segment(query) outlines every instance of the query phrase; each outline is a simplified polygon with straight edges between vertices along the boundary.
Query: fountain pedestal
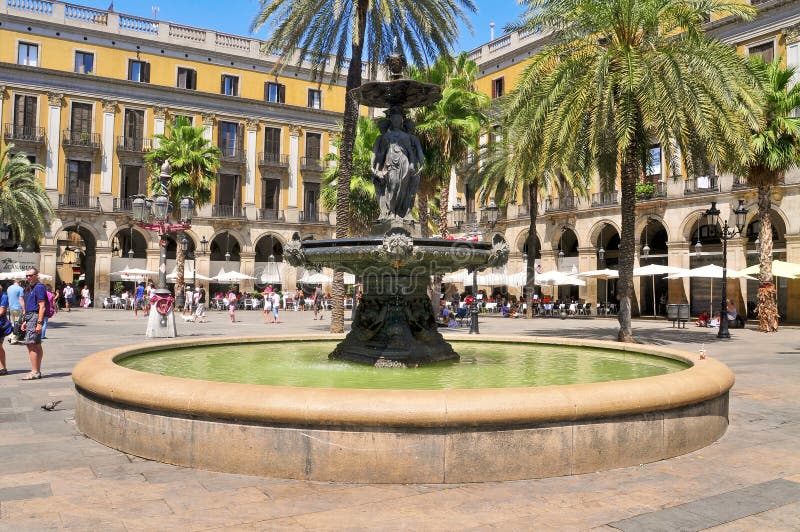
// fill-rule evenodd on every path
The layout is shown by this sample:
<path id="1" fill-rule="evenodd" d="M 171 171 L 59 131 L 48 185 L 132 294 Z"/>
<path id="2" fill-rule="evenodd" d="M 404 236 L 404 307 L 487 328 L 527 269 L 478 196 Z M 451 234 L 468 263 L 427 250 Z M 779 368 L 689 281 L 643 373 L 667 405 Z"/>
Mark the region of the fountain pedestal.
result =
<path id="1" fill-rule="evenodd" d="M 393 275 L 365 277 L 363 284 L 363 292 L 355 313 L 351 331 L 329 356 L 329 358 L 374 364 L 381 358 L 402 363 L 407 366 L 450 360 L 458 360 L 459 356 L 438 332 L 434 309 L 427 291 L 430 275 Z"/>

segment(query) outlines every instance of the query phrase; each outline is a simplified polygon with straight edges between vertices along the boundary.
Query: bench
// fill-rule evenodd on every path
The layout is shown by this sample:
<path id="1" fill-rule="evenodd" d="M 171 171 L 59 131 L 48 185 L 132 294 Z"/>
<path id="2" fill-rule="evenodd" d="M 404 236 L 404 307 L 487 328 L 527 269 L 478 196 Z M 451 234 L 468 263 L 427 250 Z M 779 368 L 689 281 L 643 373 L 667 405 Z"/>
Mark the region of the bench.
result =
<path id="1" fill-rule="evenodd" d="M 685 328 L 686 323 L 690 318 L 689 304 L 667 304 L 667 320 L 672 321 L 673 329 L 678 322 L 678 328 L 681 328 L 681 324 Z"/>

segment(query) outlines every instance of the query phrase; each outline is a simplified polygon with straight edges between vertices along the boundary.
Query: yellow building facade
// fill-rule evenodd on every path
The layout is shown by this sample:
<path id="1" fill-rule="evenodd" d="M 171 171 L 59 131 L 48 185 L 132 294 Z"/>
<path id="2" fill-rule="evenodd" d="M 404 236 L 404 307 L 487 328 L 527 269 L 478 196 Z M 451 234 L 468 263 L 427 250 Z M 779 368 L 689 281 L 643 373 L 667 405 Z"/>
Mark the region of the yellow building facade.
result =
<path id="1" fill-rule="evenodd" d="M 686 268 L 722 263 L 722 246 L 719 238 L 700 216 L 715 200 L 724 218 L 729 218 L 739 200 L 743 200 L 749 211 L 745 235 L 728 241 L 728 266 L 737 270 L 758 262 L 756 191 L 739 176 L 718 173 L 714 168 L 699 169 L 695 175 L 687 175 L 680 163 L 665 160 L 660 146 L 655 140 L 650 148 L 653 162 L 648 169 L 638 197 L 636 237 L 637 265 L 662 264 Z M 529 232 L 530 206 L 522 189 L 505 207 L 494 230 L 504 235 L 512 249 L 508 273 L 522 271 L 526 260 L 536 259 L 540 272 L 555 269 L 577 272 L 616 267 L 620 229 L 619 190 L 603 190 L 596 181 L 585 198 L 566 190 L 540 193 L 536 234 L 539 244 L 535 258 L 527 256 L 526 240 Z M 706 26 L 710 34 L 736 48 L 742 55 L 759 55 L 768 61 L 780 56 L 784 63 L 797 68 L 800 63 L 800 1 L 752 1 L 759 13 L 753 20 L 745 22 L 725 18 L 712 21 Z M 546 34 L 526 31 L 504 35 L 467 53 L 479 66 L 478 89 L 494 99 L 512 91 L 523 71 L 527 60 L 549 42 Z M 667 281 L 662 278 L 643 277 L 635 283 L 635 311 L 642 315 L 664 314 L 667 303 L 691 303 L 692 313 L 719 309 L 720 280 L 700 279 Z M 800 210 L 800 172 L 793 170 L 773 192 L 774 258 L 800 263 L 800 220 L 791 214 Z M 575 297 L 592 305 L 592 313 L 606 302 L 614 303 L 614 281 L 588 279 L 585 287 L 553 290 L 544 286 L 542 292 L 564 299 Z M 778 279 L 779 307 L 783 318 L 800 322 L 800 307 L 797 303 L 800 281 Z M 460 200 L 475 217 L 481 208 L 481 191 L 470 189 L 462 178 L 451 182 L 450 206 Z M 758 281 L 730 281 L 728 290 L 743 312 L 754 309 Z M 494 287 L 518 294 L 520 287 Z"/>
<path id="2" fill-rule="evenodd" d="M 210 204 L 199 206 L 189 236 L 191 249 L 200 252 L 202 239 L 209 243 L 207 254 L 196 256 L 197 272 L 211 277 L 223 269 L 235 269 L 258 277 L 274 259 L 269 281 L 294 289 L 297 271 L 282 264 L 282 246 L 296 231 L 304 236 L 331 237 L 332 218 L 320 205 L 320 190 L 326 155 L 334 152 L 344 103 L 344 75 L 339 84 L 313 81 L 308 65 L 288 66 L 275 75 L 275 57 L 263 53 L 256 39 L 49 0 L 4 0 L 0 6 L 0 118 L 3 147 L 11 145 L 45 167 L 41 179 L 57 211 L 49 232 L 36 249 L 17 250 L 18 244 L 13 236 L 0 244 L 0 258 L 9 263 L 35 264 L 59 281 L 86 283 L 100 302 L 113 291 L 114 273 L 126 266 L 158 270 L 158 237 L 131 224 L 131 196 L 147 192 L 148 177 L 143 158 L 169 124 L 181 116 L 204 129 L 204 136 L 222 150 L 222 163 Z M 176 242 L 170 240 L 168 268 L 173 267 Z"/>

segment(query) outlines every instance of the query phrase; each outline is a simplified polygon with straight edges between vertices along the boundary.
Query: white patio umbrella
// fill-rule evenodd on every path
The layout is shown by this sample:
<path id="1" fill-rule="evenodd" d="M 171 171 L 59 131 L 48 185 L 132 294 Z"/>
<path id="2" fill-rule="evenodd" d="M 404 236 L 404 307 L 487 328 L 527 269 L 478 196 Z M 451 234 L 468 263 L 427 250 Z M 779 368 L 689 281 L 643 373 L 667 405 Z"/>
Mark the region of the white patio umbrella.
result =
<path id="1" fill-rule="evenodd" d="M 619 277 L 619 271 L 606 268 L 599 270 L 594 270 L 583 272 L 578 274 L 579 277 L 583 277 L 606 280 L 611 279 L 615 279 Z M 606 288 L 605 295 L 605 302 L 606 308 L 608 305 L 608 291 Z"/>
<path id="2" fill-rule="evenodd" d="M 800 277 L 800 265 L 798 264 L 786 262 L 778 260 L 772 260 L 772 272 L 773 276 L 794 279 Z M 740 273 L 756 276 L 760 274 L 760 264 L 756 264 L 740 271 Z"/>
<path id="3" fill-rule="evenodd" d="M 193 271 L 187 268 L 184 268 L 184 283 L 191 279 L 204 280 L 211 280 L 211 278 L 199 273 Z M 177 280 L 177 273 L 176 269 L 172 269 L 174 270 L 167 275 L 167 279 L 173 281 Z"/>
<path id="4" fill-rule="evenodd" d="M 642 276 L 651 276 L 652 284 L 653 301 L 654 307 L 653 306 L 654 313 L 653 317 L 657 317 L 657 312 L 655 292 L 655 276 L 660 275 L 664 275 L 677 274 L 688 271 L 687 269 L 659 264 L 648 264 L 650 265 L 634 268 L 633 273 L 633 277 Z"/>
<path id="5" fill-rule="evenodd" d="M 230 282 L 236 282 L 244 280 L 251 280 L 256 278 L 245 274 L 241 273 L 237 271 L 233 270 L 226 272 L 222 269 L 220 269 L 220 273 L 216 276 L 210 279 L 215 280 L 221 283 Z"/>
<path id="6" fill-rule="evenodd" d="M 565 285 L 584 286 L 587 284 L 582 280 L 573 275 L 561 272 L 557 270 L 552 270 L 535 276 L 535 284 L 542 286 L 560 286 Z"/>
<path id="7" fill-rule="evenodd" d="M 708 265 L 680 272 L 667 276 L 667 279 L 698 278 L 707 278 L 711 279 L 710 299 L 710 313 L 713 314 L 713 279 L 722 279 L 723 267 L 713 264 Z M 753 280 L 757 279 L 740 271 L 729 269 L 727 271 L 727 277 L 733 279 L 743 278 Z"/>
<path id="8" fill-rule="evenodd" d="M 0 273 L 0 280 L 10 280 L 14 279 L 23 280 L 26 278 L 26 270 L 12 270 L 5 272 Z M 52 280 L 52 276 L 43 273 L 39 273 L 40 280 Z"/>
<path id="9" fill-rule="evenodd" d="M 145 269 L 137 268 L 129 268 L 127 265 L 124 269 L 116 272 L 111 272 L 111 275 L 121 275 L 136 276 L 157 275 L 159 272 Z"/>
<path id="10" fill-rule="evenodd" d="M 477 281 L 478 285 L 493 286 L 508 285 L 508 277 L 505 273 L 487 272 L 477 276 Z"/>
<path id="11" fill-rule="evenodd" d="M 462 269 L 455 272 L 449 273 L 443 276 L 442 282 L 449 283 L 457 283 L 467 285 L 471 285 L 473 276 L 471 272 L 470 272 L 465 269 Z"/>
<path id="12" fill-rule="evenodd" d="M 330 284 L 332 281 L 332 277 L 325 274 L 321 272 L 311 271 L 306 271 L 297 282 L 305 284 Z"/>

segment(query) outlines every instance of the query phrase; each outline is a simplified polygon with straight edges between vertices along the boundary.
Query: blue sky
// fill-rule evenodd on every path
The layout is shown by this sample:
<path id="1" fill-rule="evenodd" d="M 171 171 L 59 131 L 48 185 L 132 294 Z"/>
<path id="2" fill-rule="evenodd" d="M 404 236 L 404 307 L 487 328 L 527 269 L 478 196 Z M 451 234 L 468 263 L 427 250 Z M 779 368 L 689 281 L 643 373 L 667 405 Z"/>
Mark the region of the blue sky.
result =
<path id="1" fill-rule="evenodd" d="M 113 4 L 115 11 L 148 18 L 153 18 L 152 6 L 159 6 L 158 19 L 240 35 L 249 35 L 249 25 L 260 4 L 257 0 L 114 0 Z M 517 18 L 522 13 L 522 9 L 515 0 L 474 0 L 479 12 L 470 16 L 474 34 L 470 34 L 466 29 L 462 29 L 457 50 L 462 51 L 470 50 L 490 40 L 490 22 L 496 22 L 495 37 L 499 37 L 505 24 Z M 107 10 L 112 0 L 78 0 L 74 3 Z M 263 38 L 266 34 L 262 31 L 259 37 Z"/>

